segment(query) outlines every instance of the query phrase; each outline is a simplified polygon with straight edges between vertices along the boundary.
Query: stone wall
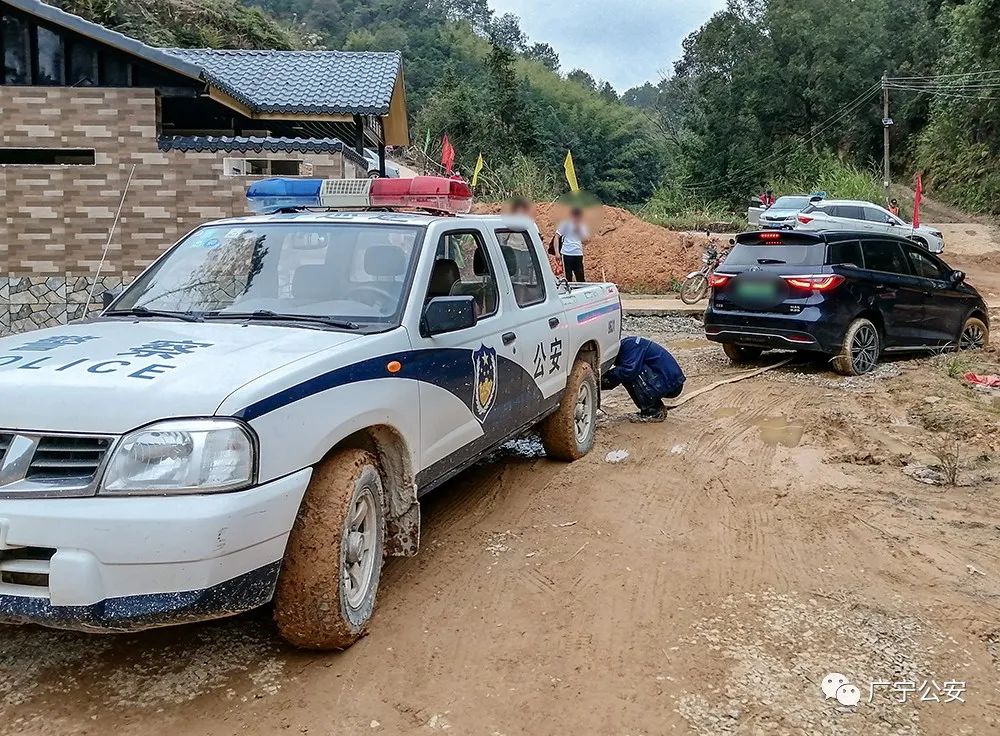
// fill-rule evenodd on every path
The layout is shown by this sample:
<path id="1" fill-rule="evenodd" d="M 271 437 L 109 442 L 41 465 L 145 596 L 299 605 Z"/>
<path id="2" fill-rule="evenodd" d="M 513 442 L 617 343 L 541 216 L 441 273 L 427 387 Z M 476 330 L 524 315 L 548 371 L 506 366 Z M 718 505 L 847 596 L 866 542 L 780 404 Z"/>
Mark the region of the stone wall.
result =
<path id="1" fill-rule="evenodd" d="M 153 89 L 67 88 L 0 86 L 0 146 L 40 148 L 83 148 L 95 150 L 95 166 L 0 166 L 0 335 L 59 324 L 82 317 L 121 194 L 134 164 L 135 171 L 102 273 L 102 283 L 94 290 L 97 310 L 103 290 L 119 288 L 139 274 L 156 257 L 194 227 L 207 220 L 247 213 L 244 192 L 251 177 L 224 177 L 223 160 L 228 157 L 303 159 L 312 164 L 315 177 L 337 178 L 356 174 L 341 154 L 289 153 L 164 152 L 158 148 L 158 102 Z"/>

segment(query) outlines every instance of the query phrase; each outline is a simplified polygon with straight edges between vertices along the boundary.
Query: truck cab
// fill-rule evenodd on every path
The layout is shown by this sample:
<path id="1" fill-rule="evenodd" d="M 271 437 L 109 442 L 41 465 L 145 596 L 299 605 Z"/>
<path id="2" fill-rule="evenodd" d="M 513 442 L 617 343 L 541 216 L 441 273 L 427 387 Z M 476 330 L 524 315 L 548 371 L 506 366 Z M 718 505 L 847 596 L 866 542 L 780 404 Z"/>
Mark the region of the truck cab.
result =
<path id="1" fill-rule="evenodd" d="M 534 223 L 524 218 L 467 215 L 472 196 L 464 182 L 428 177 L 356 181 L 344 196 L 345 181 L 296 180 L 259 182 L 247 193 L 263 214 L 205 223 L 172 247 L 92 320 L 0 340 L 0 386 L 6 397 L 0 435 L 0 622 L 44 624 L 63 628 L 126 631 L 235 614 L 272 601 L 278 630 L 290 643 L 309 648 L 345 648 L 363 634 L 373 614 L 384 555 L 415 555 L 419 544 L 419 498 L 517 435 L 536 428 L 551 458 L 570 462 L 589 452 L 594 440 L 601 371 L 617 354 L 621 325 L 620 295 L 612 284 L 565 285 L 553 275 Z"/>

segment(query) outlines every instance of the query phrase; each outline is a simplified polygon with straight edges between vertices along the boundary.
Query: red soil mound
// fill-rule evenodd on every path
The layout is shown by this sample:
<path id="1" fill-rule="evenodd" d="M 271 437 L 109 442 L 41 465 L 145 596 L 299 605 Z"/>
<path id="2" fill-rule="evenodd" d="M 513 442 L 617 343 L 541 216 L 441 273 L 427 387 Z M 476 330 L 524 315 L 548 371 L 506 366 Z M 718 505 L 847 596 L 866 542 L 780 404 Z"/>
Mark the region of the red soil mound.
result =
<path id="1" fill-rule="evenodd" d="M 584 245 L 586 274 L 589 280 L 609 281 L 617 284 L 623 292 L 654 294 L 669 292 L 673 283 L 700 267 L 700 258 L 709 239 L 703 234 L 675 232 L 646 222 L 625 210 L 613 207 L 604 206 L 590 209 L 585 213 L 592 238 Z M 536 219 L 546 246 L 551 239 L 559 223 L 567 214 L 565 207 L 540 203 L 537 207 Z M 478 212 L 498 212 L 501 208 L 495 205 L 476 206 Z"/>

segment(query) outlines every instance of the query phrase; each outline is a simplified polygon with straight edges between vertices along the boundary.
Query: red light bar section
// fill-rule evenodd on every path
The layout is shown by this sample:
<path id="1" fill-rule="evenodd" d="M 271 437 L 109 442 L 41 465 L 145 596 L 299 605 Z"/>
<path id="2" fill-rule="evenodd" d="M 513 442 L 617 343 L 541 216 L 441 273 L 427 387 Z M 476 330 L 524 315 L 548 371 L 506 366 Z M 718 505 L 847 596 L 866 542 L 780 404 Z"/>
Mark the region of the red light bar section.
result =
<path id="1" fill-rule="evenodd" d="M 462 180 L 439 177 L 422 176 L 408 179 L 397 179 L 381 178 L 371 181 L 370 202 L 372 207 L 423 209 L 454 214 L 467 213 L 471 211 L 472 201 L 472 192 L 468 183 Z"/>
<path id="2" fill-rule="evenodd" d="M 765 231 L 758 234 L 761 241 L 765 242 L 774 243 L 782 241 L 782 233 L 774 231 Z"/>

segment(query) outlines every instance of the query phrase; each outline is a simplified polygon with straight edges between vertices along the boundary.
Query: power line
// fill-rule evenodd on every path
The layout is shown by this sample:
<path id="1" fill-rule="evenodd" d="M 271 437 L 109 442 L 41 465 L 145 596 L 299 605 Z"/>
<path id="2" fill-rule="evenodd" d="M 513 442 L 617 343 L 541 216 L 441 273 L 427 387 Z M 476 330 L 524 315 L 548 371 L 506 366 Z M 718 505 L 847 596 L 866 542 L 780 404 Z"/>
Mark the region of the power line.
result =
<path id="1" fill-rule="evenodd" d="M 925 80 L 931 80 L 964 77 L 970 77 L 996 75 L 1000 75 L 1000 70 L 987 70 L 981 71 L 948 74 L 923 76 L 887 77 L 888 81 L 902 81 Z"/>
<path id="2" fill-rule="evenodd" d="M 932 90 L 924 88 L 897 86 L 891 86 L 892 89 L 903 91 L 909 91 L 941 97 L 961 99 L 978 100 L 988 101 L 992 100 L 996 100 L 1000 101 L 1000 97 L 994 96 L 967 94 L 960 91 L 938 90 Z"/>

